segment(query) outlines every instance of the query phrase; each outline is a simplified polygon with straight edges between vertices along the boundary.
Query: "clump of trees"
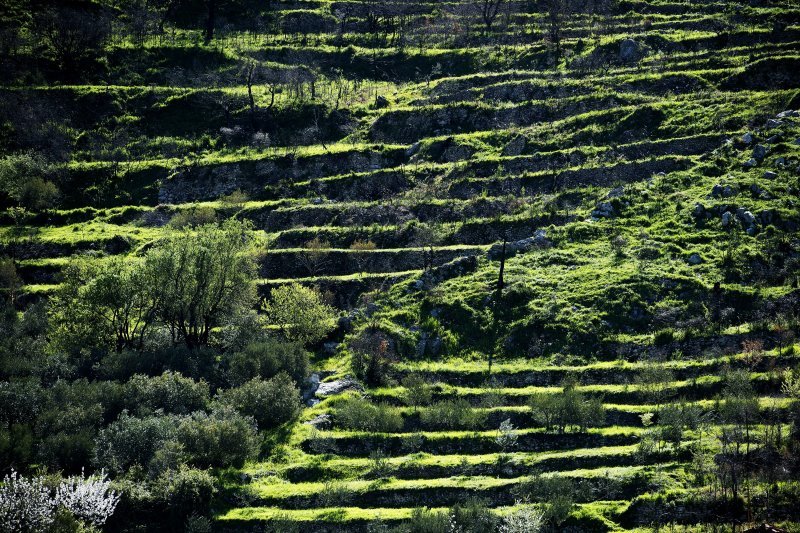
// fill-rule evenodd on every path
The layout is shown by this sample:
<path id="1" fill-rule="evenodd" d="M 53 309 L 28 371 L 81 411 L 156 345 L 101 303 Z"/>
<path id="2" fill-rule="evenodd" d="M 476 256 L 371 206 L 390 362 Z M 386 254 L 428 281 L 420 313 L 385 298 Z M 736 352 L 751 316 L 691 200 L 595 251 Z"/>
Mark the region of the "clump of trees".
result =
<path id="1" fill-rule="evenodd" d="M 62 348 L 71 350 L 89 347 L 112 347 L 117 351 L 128 349 L 141 350 L 160 335 L 167 334 L 172 346 L 184 344 L 189 350 L 209 346 L 212 329 L 230 324 L 253 307 L 255 295 L 254 278 L 255 266 L 252 256 L 248 253 L 250 224 L 230 220 L 219 226 L 212 224 L 171 234 L 148 251 L 142 260 L 132 262 L 117 257 L 106 265 L 75 263 L 67 269 L 62 286 L 51 306 L 51 319 L 56 327 L 55 338 Z"/>
<path id="2" fill-rule="evenodd" d="M 564 383 L 561 391 L 557 393 L 538 393 L 531 396 L 528 405 L 534 422 L 548 430 L 556 430 L 561 433 L 571 430 L 585 432 L 588 428 L 602 425 L 605 420 L 605 409 L 600 399 L 588 396 L 577 389 L 577 381 L 568 378 Z"/>
<path id="3" fill-rule="evenodd" d="M 155 243 L 138 256 L 75 262 L 67 267 L 63 286 L 53 298 L 17 314 L 8 296 L 0 300 L 0 436 L 0 467 L 14 467 L 24 475 L 31 464 L 72 475 L 86 468 L 110 473 L 119 504 L 107 527 L 118 531 L 153 520 L 181 530 L 192 515 L 208 514 L 217 488 L 209 468 L 239 467 L 260 453 L 263 434 L 296 419 L 301 409 L 300 386 L 307 376 L 309 360 L 308 346 L 321 341 L 334 325 L 334 313 L 315 290 L 293 285 L 277 288 L 265 306 L 269 314 L 258 316 L 251 225 L 231 220 L 222 223 L 188 226 Z"/>

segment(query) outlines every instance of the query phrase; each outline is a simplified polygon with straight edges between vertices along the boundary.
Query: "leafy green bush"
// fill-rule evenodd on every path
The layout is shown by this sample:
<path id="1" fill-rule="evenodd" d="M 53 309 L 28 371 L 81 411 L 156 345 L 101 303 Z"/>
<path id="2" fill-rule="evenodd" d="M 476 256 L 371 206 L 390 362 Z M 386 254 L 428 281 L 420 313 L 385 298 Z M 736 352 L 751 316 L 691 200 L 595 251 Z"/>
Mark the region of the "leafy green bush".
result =
<path id="1" fill-rule="evenodd" d="M 382 403 L 376 405 L 363 398 L 357 397 L 348 397 L 338 405 L 334 415 L 338 426 L 346 429 L 364 431 L 387 432 L 396 432 L 401 430 L 403 426 L 403 418 L 399 409 Z"/>
<path id="2" fill-rule="evenodd" d="M 279 328 L 287 340 L 304 344 L 313 344 L 322 340 L 333 329 L 335 314 L 334 309 L 322 301 L 320 293 L 315 289 L 304 287 L 297 282 L 273 288 L 270 298 L 264 309 L 271 323 Z"/>
<path id="3" fill-rule="evenodd" d="M 213 478 L 207 471 L 183 466 L 176 471 L 168 471 L 162 474 L 156 482 L 154 491 L 158 498 L 165 503 L 170 512 L 171 524 L 183 524 L 186 518 L 194 514 L 205 515 L 210 513 L 212 499 L 216 491 Z"/>
<path id="4" fill-rule="evenodd" d="M 408 522 L 406 531 L 417 533 L 447 533 L 451 531 L 449 515 L 444 512 L 431 510 L 426 508 L 415 508 L 412 512 L 411 516 Z"/>
<path id="5" fill-rule="evenodd" d="M 131 467 L 135 465 L 146 467 L 157 450 L 167 441 L 175 438 L 178 419 L 174 416 L 151 416 L 143 418 L 139 418 L 123 413 L 117 420 L 101 430 L 96 440 L 95 451 L 95 462 L 98 467 L 104 468 L 113 473 L 123 473 Z"/>
<path id="6" fill-rule="evenodd" d="M 132 412 L 142 415 L 150 414 L 159 409 L 167 413 L 182 414 L 188 414 L 194 411 L 205 409 L 209 400 L 209 387 L 205 381 L 195 381 L 176 372 L 165 371 L 161 376 L 150 377 L 139 374 L 132 377 L 125 387 L 128 393 L 127 401 Z"/>
<path id="7" fill-rule="evenodd" d="M 232 385 L 238 386 L 253 378 L 269 379 L 281 372 L 285 372 L 297 383 L 302 383 L 308 372 L 309 354 L 300 343 L 284 342 L 277 339 L 268 339 L 261 342 L 248 345 L 244 350 L 231 354 L 228 359 L 228 376 Z"/>
<path id="8" fill-rule="evenodd" d="M 420 413 L 420 419 L 422 424 L 426 429 L 437 430 L 454 430 L 459 429 L 468 430 L 481 428 L 485 425 L 486 419 L 486 413 L 475 409 L 470 405 L 468 401 L 462 398 L 451 400 L 444 400 L 435 403 Z"/>
<path id="9" fill-rule="evenodd" d="M 266 381 L 256 378 L 246 382 L 239 387 L 230 389 L 220 393 L 219 400 L 222 404 L 230 406 L 243 415 L 251 417 L 257 422 L 259 430 L 269 429 L 294 419 L 299 415 L 301 408 L 299 391 L 290 377 L 286 373 L 281 373 Z"/>
<path id="10" fill-rule="evenodd" d="M 255 454 L 256 446 L 256 430 L 252 420 L 244 417 L 230 407 L 220 406 L 211 413 L 197 412 L 182 422 L 177 431 L 177 439 L 186 449 L 190 463 L 201 468 L 212 467 L 240 467 Z"/>

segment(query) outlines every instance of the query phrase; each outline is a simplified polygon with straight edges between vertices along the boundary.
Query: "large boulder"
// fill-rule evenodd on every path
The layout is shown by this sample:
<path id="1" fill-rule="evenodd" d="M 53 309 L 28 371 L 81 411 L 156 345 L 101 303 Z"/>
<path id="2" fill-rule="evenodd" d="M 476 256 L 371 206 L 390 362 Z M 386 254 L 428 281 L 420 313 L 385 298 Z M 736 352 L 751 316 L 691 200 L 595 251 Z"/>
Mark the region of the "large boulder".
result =
<path id="1" fill-rule="evenodd" d="M 633 39 L 627 38 L 620 42 L 619 59 L 624 63 L 629 63 L 634 62 L 640 59 L 642 55 L 642 45 Z"/>
<path id="2" fill-rule="evenodd" d="M 522 135 L 518 135 L 513 139 L 503 148 L 502 155 L 505 156 L 519 156 L 523 152 L 526 147 L 527 143 L 527 139 Z"/>

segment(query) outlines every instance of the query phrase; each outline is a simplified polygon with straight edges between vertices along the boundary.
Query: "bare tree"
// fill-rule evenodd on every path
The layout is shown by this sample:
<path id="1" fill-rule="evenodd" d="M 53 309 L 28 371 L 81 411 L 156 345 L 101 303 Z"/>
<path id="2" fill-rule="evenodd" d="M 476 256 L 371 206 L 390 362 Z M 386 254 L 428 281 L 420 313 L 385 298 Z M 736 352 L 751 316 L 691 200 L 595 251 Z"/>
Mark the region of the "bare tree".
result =
<path id="1" fill-rule="evenodd" d="M 479 4 L 480 14 L 482 21 L 486 27 L 486 30 L 489 31 L 498 14 L 504 0 L 479 0 Z"/>

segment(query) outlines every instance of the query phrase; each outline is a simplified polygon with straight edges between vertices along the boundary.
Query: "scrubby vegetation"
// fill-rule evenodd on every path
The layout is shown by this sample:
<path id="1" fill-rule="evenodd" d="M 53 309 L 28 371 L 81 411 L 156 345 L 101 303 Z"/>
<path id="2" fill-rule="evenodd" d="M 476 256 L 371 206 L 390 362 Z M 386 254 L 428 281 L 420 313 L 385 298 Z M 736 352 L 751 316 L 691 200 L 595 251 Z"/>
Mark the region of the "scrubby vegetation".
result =
<path id="1" fill-rule="evenodd" d="M 800 292 L 800 7 L 786 1 L 546 0 L 517 1 L 227 0 L 7 0 L 0 10 L 0 391 L 0 531 L 311 531 L 480 532 L 708 530 L 796 531 L 800 526 L 800 370 L 797 339 Z"/>

